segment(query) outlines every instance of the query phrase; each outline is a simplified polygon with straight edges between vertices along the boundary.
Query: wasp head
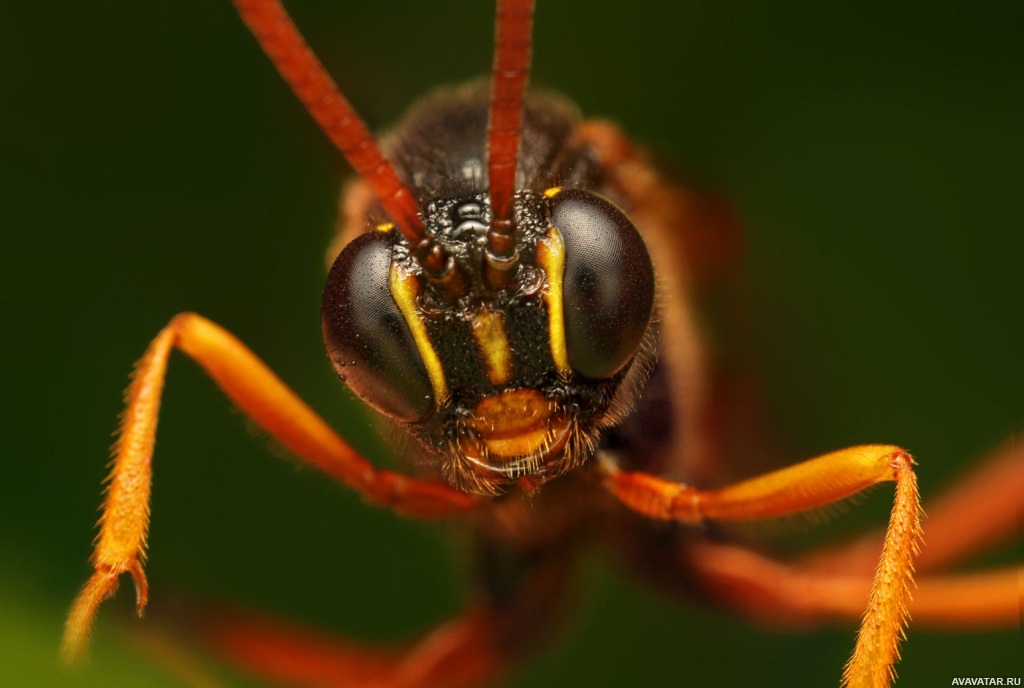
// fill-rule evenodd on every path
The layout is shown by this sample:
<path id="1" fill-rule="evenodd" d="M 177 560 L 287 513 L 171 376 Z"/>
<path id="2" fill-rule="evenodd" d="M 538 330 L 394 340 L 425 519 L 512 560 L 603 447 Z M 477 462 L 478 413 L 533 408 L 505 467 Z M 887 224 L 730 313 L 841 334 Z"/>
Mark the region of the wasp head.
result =
<path id="1" fill-rule="evenodd" d="M 492 217 L 486 193 L 432 201 L 425 210 L 426 235 L 444 258 L 442 271 L 427 271 L 415 245 L 386 226 L 358 237 L 338 257 L 329 274 L 321 309 L 324 339 L 337 372 L 353 392 L 416 438 L 422 456 L 454 485 L 471 492 L 493 494 L 514 483 L 528 490 L 583 463 L 594 453 L 601 430 L 616 423 L 630 409 L 653 362 L 655 344 L 653 267 L 642 237 L 623 212 L 606 199 L 588 191 L 555 188 L 544 193 L 518 192 L 515 197 L 515 261 L 502 285 L 497 288 L 488 273 L 488 235 Z"/>

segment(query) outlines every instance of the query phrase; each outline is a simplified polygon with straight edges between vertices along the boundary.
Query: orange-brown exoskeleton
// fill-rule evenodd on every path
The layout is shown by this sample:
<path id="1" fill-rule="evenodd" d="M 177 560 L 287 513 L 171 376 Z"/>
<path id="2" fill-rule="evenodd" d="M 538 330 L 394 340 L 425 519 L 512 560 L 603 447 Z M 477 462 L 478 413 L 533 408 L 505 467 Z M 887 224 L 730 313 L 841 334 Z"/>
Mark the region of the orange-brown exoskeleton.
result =
<path id="1" fill-rule="evenodd" d="M 732 221 L 721 207 L 667 181 L 613 124 L 579 120 L 574 106 L 555 94 L 527 94 L 534 0 L 498 0 L 493 79 L 440 92 L 416 107 L 379 146 L 315 58 L 277 0 L 234 0 L 240 14 L 283 77 L 360 176 L 349 187 L 321 306 L 321 328 L 332 365 L 349 388 L 410 440 L 398 443 L 416 466 L 415 476 L 378 469 L 354 451 L 237 339 L 199 314 L 181 313 L 158 334 L 139 363 L 128 396 L 93 561 L 95 570 L 72 607 L 62 648 L 69 659 L 83 653 L 97 608 L 127 571 L 136 581 L 140 613 L 148 600 L 144 561 L 155 429 L 168 357 L 175 347 L 196 360 L 239 407 L 292 453 L 361 493 L 368 501 L 416 518 L 463 517 L 478 533 L 482 592 L 468 610 L 401 652 L 380 652 L 350 643 L 301 640 L 257 619 L 232 619 L 206 628 L 209 644 L 257 675 L 287 685 L 468 686 L 492 682 L 543 633 L 555 614 L 579 542 L 597 538 L 647 562 L 656 583 L 682 581 L 743 614 L 781 618 L 862 620 L 856 644 L 840 680 L 848 686 L 889 686 L 909 612 L 920 622 L 951 626 L 1011 624 L 1019 617 L 1018 567 L 958 577 L 933 572 L 1012 532 L 1024 477 L 1019 451 L 1010 446 L 991 467 L 935 505 L 912 604 L 911 577 L 923 535 L 913 460 L 897 446 L 869 445 L 843 449 L 732 485 L 705 490 L 697 486 L 705 468 L 722 452 L 709 420 L 711 391 L 690 298 L 710 246 L 731 243 Z M 785 563 L 705 537 L 692 524 L 775 518 L 837 502 L 881 482 L 895 482 L 895 502 L 885 535 Z"/>

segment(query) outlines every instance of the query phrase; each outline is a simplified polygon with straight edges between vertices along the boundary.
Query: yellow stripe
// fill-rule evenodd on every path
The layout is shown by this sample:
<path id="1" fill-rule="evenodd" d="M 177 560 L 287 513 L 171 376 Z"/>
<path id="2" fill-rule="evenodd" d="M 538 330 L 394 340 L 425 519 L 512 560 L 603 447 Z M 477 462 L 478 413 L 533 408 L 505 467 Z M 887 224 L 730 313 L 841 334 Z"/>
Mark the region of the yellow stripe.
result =
<path id="1" fill-rule="evenodd" d="M 511 355 L 503 324 L 503 317 L 499 314 L 493 313 L 484 307 L 473 321 L 472 326 L 473 332 L 485 358 L 488 371 L 488 377 L 493 384 L 498 385 L 507 382 L 511 374 Z"/>
<path id="2" fill-rule="evenodd" d="M 376 227 L 376 230 L 386 233 L 390 233 L 394 228 L 394 223 L 384 223 Z"/>
<path id="3" fill-rule="evenodd" d="M 568 375 L 571 371 L 568 358 L 565 337 L 563 299 L 564 255 L 564 244 L 558 231 L 552 226 L 545 238 L 539 242 L 537 250 L 537 263 L 545 271 L 547 278 L 545 297 L 548 307 L 549 335 L 552 356 L 558 371 Z"/>
<path id="4" fill-rule="evenodd" d="M 427 333 L 426 327 L 416 308 L 416 300 L 419 290 L 419 284 L 414 274 L 400 268 L 397 264 L 393 264 L 390 273 L 390 286 L 391 292 L 410 329 L 426 369 L 439 404 L 449 394 L 441 363 Z"/>
<path id="5" fill-rule="evenodd" d="M 562 188 L 560 187 L 552 187 L 544 191 L 544 195 L 548 198 L 552 198 L 556 195 L 561 192 Z"/>

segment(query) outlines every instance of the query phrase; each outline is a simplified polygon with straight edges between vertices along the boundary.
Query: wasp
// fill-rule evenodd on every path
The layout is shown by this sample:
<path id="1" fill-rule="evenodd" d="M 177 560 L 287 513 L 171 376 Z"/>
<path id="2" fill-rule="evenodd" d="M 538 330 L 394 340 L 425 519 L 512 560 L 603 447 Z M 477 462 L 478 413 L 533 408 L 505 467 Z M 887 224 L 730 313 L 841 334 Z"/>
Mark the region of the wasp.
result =
<path id="1" fill-rule="evenodd" d="M 71 609 L 62 646 L 69 659 L 82 654 L 97 610 L 126 572 L 134 579 L 140 613 L 149 599 L 144 567 L 156 425 L 169 355 L 176 348 L 195 360 L 240 409 L 291 453 L 356 491 L 371 503 L 417 519 L 463 519 L 473 531 L 480 590 L 465 611 L 399 653 L 347 642 L 313 643 L 251 618 L 210 623 L 210 641 L 251 671 L 284 684 L 478 685 L 496 681 L 554 625 L 582 543 L 601 542 L 624 553 L 670 593 L 686 586 L 752 617 L 861 619 L 856 643 L 838 681 L 850 686 L 889 686 L 909 615 L 931 624 L 1005 624 L 1018 614 L 1017 567 L 970 575 L 939 575 L 934 571 L 1008 535 L 1024 480 L 1016 448 L 1007 448 L 977 480 L 966 483 L 933 510 L 924 554 L 915 462 L 904 448 L 883 444 L 849 447 L 727 485 L 703 486 L 703 477 L 722 452 L 712 419 L 712 392 L 693 299 L 707 247 L 729 239 L 729 214 L 663 175 L 617 126 L 601 120 L 582 120 L 571 103 L 555 93 L 528 93 L 534 1 L 498 0 L 493 78 L 436 93 L 415 107 L 392 135 L 378 143 L 331 80 L 278 1 L 234 0 L 239 13 L 284 79 L 358 175 L 347 191 L 319 314 L 328 357 L 339 379 L 372 409 L 414 469 L 402 473 L 377 467 L 352 448 L 231 333 L 196 313 L 179 314 L 157 335 L 135 369 L 120 430 L 90 577 Z M 889 525 L 880 536 L 786 562 L 713 536 L 716 524 L 775 519 L 840 502 L 882 482 L 896 486 Z M 966 520 L 963 504 L 985 503 Z"/>

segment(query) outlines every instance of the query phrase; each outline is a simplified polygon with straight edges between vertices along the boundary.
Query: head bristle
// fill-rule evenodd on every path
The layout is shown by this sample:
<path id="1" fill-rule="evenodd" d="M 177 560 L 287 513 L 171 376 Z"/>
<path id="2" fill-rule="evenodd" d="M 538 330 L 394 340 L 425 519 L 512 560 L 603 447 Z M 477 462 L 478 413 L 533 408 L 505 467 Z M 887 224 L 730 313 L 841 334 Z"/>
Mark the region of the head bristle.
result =
<path id="1" fill-rule="evenodd" d="M 279 72 L 322 129 L 354 169 L 372 188 L 385 210 L 405 236 L 414 244 L 424 237 L 424 229 L 417 202 L 409 190 L 398 178 L 390 163 L 385 159 L 372 135 L 311 50 L 278 0 L 232 0 L 239 13 Z"/>

